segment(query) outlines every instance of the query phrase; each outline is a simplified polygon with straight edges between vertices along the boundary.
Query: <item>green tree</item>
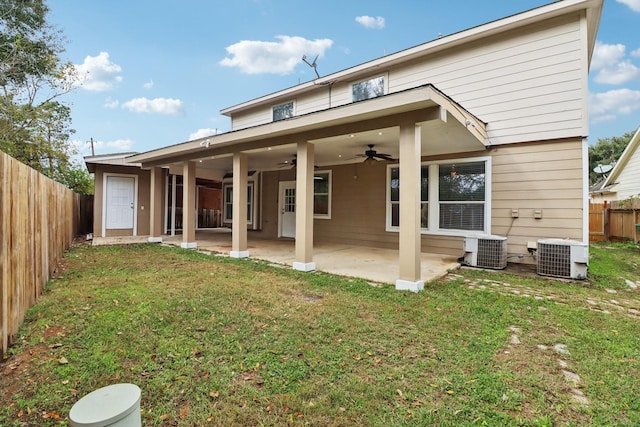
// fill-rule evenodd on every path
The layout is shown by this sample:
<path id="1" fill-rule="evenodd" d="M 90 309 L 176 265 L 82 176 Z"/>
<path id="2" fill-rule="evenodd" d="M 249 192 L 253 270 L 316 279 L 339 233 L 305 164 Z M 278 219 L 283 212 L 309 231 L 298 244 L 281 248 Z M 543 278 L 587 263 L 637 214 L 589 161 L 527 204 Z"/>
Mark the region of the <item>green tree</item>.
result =
<path id="1" fill-rule="evenodd" d="M 74 164 L 71 160 L 76 151 L 69 138 L 75 132 L 71 127 L 70 109 L 57 99 L 71 91 L 77 78 L 74 66 L 70 63 L 63 63 L 59 57 L 64 50 L 62 33 L 47 23 L 48 7 L 45 0 L 0 0 L 0 149 L 17 159 L 46 175 L 70 187 L 76 184 L 76 180 L 65 181 L 73 176 L 82 175 L 83 165 Z"/>
<path id="2" fill-rule="evenodd" d="M 634 132 L 627 132 L 621 136 L 606 138 L 599 138 L 594 146 L 589 146 L 589 171 L 590 185 L 597 183 L 603 179 L 602 175 L 593 171 L 594 168 L 599 165 L 613 165 L 617 161 L 633 136 Z"/>

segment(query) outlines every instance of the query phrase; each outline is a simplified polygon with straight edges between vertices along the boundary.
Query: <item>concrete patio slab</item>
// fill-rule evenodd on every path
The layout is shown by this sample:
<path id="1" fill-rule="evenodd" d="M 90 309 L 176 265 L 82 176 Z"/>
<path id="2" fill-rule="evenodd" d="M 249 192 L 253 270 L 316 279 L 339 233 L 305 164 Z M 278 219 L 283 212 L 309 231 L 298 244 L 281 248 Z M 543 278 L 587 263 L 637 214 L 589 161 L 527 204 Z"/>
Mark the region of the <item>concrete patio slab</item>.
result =
<path id="1" fill-rule="evenodd" d="M 317 270 L 348 277 L 360 277 L 372 282 L 393 285 L 399 277 L 399 263 L 397 250 L 366 247 L 341 244 L 320 244 L 314 245 L 314 260 Z M 257 238 L 250 233 L 248 240 L 249 257 L 288 267 L 292 266 L 295 259 L 295 243 L 293 239 L 269 239 Z M 455 256 L 426 253 L 421 253 L 421 278 L 425 283 L 446 275 L 448 271 L 458 269 L 460 265 Z M 197 249 L 229 256 L 231 249 L 231 232 L 227 229 L 218 229 L 214 230 L 201 230 L 196 232 Z M 137 243 L 147 242 L 147 236 L 131 237 L 94 238 L 93 245 Z M 163 236 L 163 244 L 179 246 L 183 237 L 178 236 Z"/>

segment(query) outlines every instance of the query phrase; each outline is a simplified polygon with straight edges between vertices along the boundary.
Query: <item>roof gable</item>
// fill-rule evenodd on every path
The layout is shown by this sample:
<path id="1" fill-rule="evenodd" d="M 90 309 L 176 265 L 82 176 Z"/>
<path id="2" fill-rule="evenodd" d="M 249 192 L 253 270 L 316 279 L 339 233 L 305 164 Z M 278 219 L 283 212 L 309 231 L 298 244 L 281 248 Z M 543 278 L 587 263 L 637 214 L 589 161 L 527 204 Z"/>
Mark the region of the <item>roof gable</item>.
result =
<path id="1" fill-rule="evenodd" d="M 636 155 L 640 156 L 640 127 L 639 127 L 616 163 L 614 167 L 609 175 L 603 184 L 603 188 L 612 185 L 620 175 L 633 156 Z"/>

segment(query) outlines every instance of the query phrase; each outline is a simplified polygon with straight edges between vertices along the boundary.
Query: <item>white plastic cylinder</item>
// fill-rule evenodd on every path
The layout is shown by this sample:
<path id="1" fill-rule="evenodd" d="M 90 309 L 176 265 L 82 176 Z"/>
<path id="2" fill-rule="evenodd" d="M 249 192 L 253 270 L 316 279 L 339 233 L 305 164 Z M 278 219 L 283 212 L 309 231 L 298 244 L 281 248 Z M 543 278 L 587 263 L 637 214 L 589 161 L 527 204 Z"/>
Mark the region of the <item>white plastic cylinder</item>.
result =
<path id="1" fill-rule="evenodd" d="M 140 404 L 141 391 L 139 387 L 133 384 L 127 384 L 123 383 L 110 385 L 94 391 L 86 395 L 74 404 L 69 414 L 70 425 L 76 427 L 141 427 Z"/>

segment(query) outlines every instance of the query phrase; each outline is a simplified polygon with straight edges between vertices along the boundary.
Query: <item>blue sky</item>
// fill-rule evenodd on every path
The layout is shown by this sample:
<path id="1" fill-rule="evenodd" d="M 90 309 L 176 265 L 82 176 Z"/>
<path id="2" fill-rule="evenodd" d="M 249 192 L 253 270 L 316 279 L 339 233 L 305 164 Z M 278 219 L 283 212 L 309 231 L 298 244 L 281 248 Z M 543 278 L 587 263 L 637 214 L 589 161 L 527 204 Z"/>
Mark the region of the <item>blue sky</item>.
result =
<path id="1" fill-rule="evenodd" d="M 482 4 L 474 0 L 449 0 L 445 2 L 369 0 L 336 1 L 272 0 L 184 0 L 180 2 L 163 0 L 49 0 L 50 22 L 63 31 L 67 41 L 63 60 L 72 62 L 85 78 L 84 84 L 62 98 L 72 109 L 74 140 L 82 156 L 90 154 L 89 139 L 94 138 L 96 154 L 150 150 L 229 129 L 229 119 L 219 114 L 221 109 L 313 79 L 315 72 L 301 60 L 303 53 L 311 59 L 318 55 L 317 68 L 321 76 L 446 35 L 549 3 L 545 0 L 496 1 Z M 590 144 L 603 137 L 617 136 L 640 127 L 640 0 L 606 0 L 590 75 Z"/>

